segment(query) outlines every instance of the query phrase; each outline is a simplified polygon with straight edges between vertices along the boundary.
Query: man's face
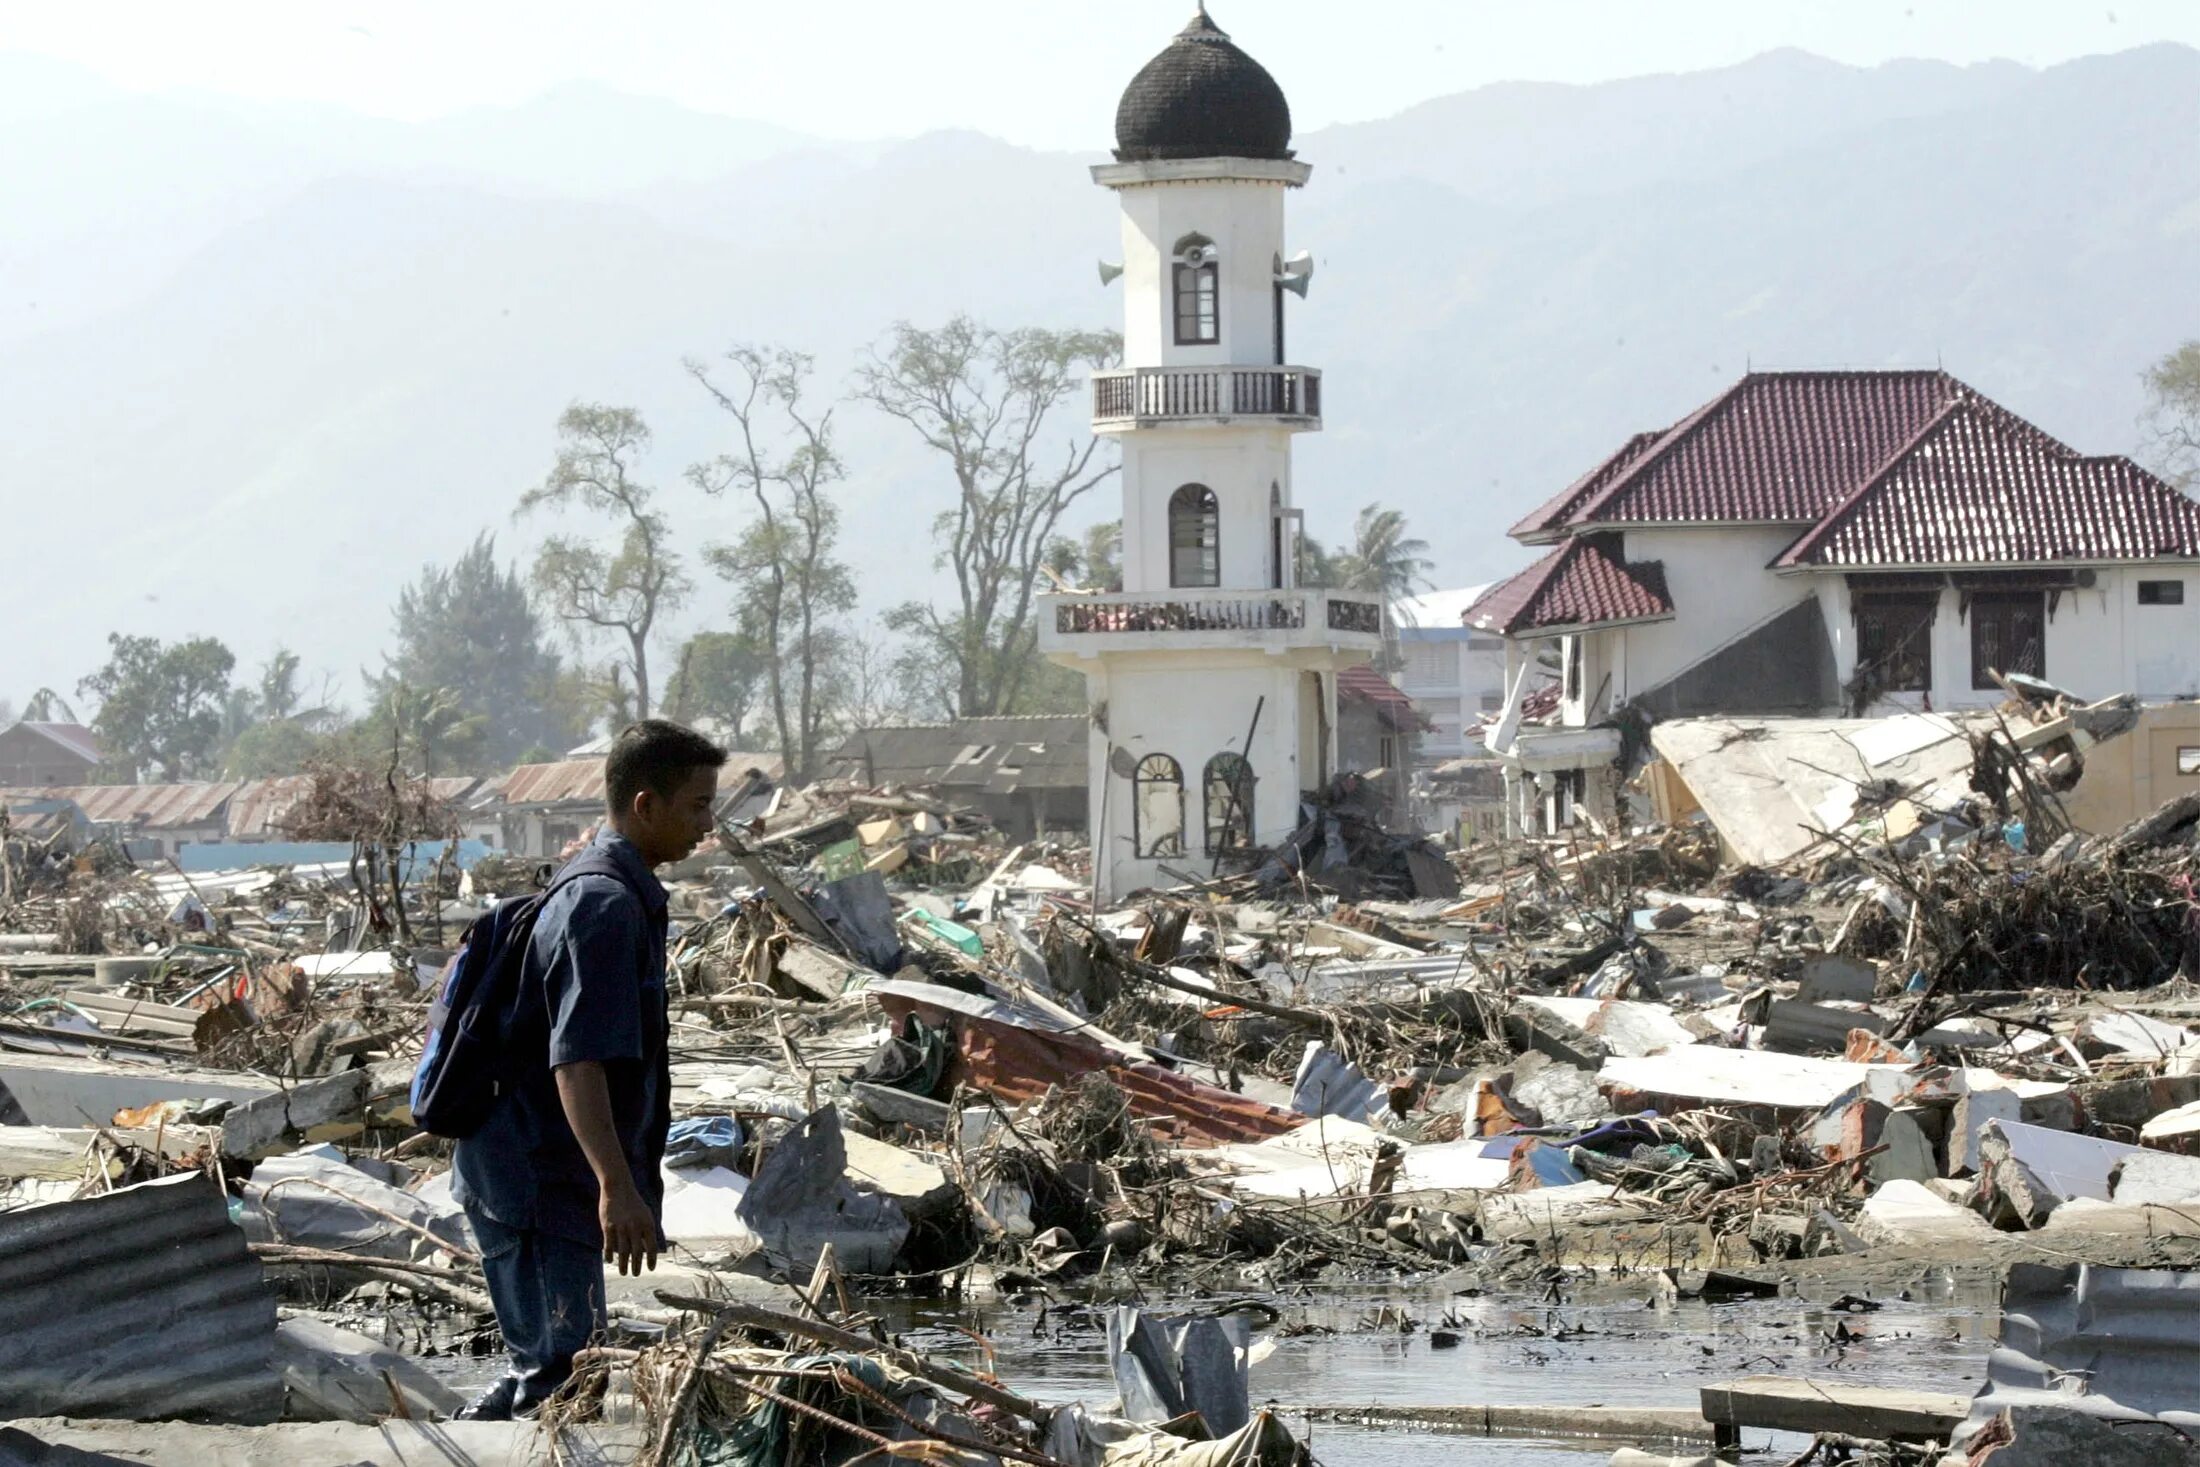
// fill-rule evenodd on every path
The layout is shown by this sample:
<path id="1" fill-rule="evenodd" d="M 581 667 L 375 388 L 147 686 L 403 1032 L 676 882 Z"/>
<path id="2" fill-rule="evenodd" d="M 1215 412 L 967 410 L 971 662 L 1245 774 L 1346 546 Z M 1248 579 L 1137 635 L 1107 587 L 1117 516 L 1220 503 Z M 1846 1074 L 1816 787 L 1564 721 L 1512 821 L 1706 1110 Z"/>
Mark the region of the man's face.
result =
<path id="1" fill-rule="evenodd" d="M 652 864 L 667 864 L 687 858 L 712 830 L 718 770 L 700 766 L 692 770 L 669 799 L 645 788 L 636 798 L 634 830 L 639 848 Z"/>

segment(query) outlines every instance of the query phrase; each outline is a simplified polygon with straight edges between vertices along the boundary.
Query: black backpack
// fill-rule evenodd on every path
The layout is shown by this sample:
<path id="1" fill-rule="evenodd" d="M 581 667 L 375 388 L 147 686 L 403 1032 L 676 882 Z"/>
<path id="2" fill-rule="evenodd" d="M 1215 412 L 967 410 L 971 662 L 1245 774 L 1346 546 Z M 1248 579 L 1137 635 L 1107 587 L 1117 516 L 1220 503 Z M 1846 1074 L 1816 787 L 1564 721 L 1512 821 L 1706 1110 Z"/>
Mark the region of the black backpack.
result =
<path id="1" fill-rule="evenodd" d="M 634 890 L 624 871 L 606 854 L 590 850 L 568 863 L 542 892 L 504 899 L 470 923 L 443 974 L 429 1011 L 427 1036 L 409 1094 L 413 1119 L 420 1129 L 440 1137 L 459 1140 L 479 1130 L 487 1120 L 518 1059 L 527 1052 L 526 1037 L 514 1032 L 527 954 L 540 909 L 557 889 L 582 875 L 608 875 Z"/>

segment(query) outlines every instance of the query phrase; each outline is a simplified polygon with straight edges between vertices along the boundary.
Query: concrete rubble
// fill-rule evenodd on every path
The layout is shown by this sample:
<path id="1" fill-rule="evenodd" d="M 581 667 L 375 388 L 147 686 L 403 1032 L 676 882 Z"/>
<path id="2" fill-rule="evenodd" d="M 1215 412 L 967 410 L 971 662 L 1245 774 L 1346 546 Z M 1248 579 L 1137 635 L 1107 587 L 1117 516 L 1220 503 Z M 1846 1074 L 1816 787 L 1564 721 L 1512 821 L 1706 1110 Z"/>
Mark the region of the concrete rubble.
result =
<path id="1" fill-rule="evenodd" d="M 1450 851 L 1369 831 L 1344 794 L 1308 803 L 1307 831 L 1350 825 L 1350 842 L 1302 840 L 1094 911 L 1089 854 L 1070 843 L 1006 843 L 979 818 L 923 791 L 822 787 L 743 799 L 744 821 L 672 873 L 675 1145 L 665 1181 L 678 1271 L 660 1294 L 615 1293 L 616 1327 L 556 1430 L 590 1433 L 613 1461 L 668 1429 L 751 1430 L 786 1390 L 854 1435 L 953 1437 L 1003 1460 L 1218 1462 L 1210 1435 L 1280 1463 L 1298 1451 L 1280 1419 L 1252 1409 L 1260 1348 L 1237 1324 L 1128 1312 L 1109 1325 L 1123 1412 L 1058 1410 L 869 1331 L 861 1301 L 885 1293 L 1102 1299 L 1223 1267 L 1272 1289 L 1449 1275 L 1520 1289 L 1561 1277 L 1624 1281 L 1654 1249 L 1663 1296 L 1748 1297 L 1874 1259 L 2005 1270 L 2042 1332 L 2043 1267 L 2092 1269 L 2059 1287 L 2099 1293 L 2127 1269 L 2179 1281 L 2200 1257 L 2199 801 L 2175 803 L 2108 834 L 2082 832 L 2054 804 L 2073 735 L 2020 730 L 2105 725 L 2085 710 L 2023 709 L 2014 734 L 1851 723 L 1882 758 L 1844 805 L 1804 790 L 1811 839 L 1762 825 L 1794 814 L 1734 771 L 1742 753 L 1681 725 L 1652 741 L 1701 808 L 1666 826 Z M 448 1194 L 447 1147 L 413 1130 L 403 1099 L 431 981 L 470 914 L 538 879 L 532 863 L 490 860 L 414 884 L 399 939 L 340 881 L 276 871 L 184 889 L 97 843 L 60 863 L 11 841 L 0 963 L 0 1300 L 28 1330 L 0 1344 L 0 1397 L 9 1415 L 163 1421 L 174 1434 L 443 1417 L 459 1400 L 444 1370 L 490 1328 L 473 1240 Z M 203 1263 L 129 1275 L 132 1314 L 220 1334 L 219 1367 L 116 1365 L 113 1384 L 57 1381 L 37 1364 L 82 1348 L 107 1299 L 69 1243 L 152 1188 L 190 1197 Z M 2101 1417 L 1999 1371 L 1955 1448 L 1980 1463 Z M 1745 1424 L 1780 1392 L 1739 1386 L 1723 1399 Z M 91 1450 L 103 1429 L 84 1422 L 38 1438 Z M 1647 1438 L 1618 1460 L 1699 1460 Z M 2192 1370 L 2200 1342 L 2166 1331 L 2158 1345 Z M 2182 1418 L 2136 1394 L 2117 1419 Z M 805 1297 L 794 1317 L 727 1300 Z M 348 1460 L 411 1460 L 363 1445 Z"/>

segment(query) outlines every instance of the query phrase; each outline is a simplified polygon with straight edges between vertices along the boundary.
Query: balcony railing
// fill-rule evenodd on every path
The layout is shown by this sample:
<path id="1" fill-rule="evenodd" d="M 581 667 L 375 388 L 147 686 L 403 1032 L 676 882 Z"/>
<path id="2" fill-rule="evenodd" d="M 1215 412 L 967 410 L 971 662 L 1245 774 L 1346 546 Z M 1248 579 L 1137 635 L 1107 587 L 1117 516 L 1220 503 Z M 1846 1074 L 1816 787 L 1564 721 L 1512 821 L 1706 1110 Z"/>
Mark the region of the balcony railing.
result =
<path id="1" fill-rule="evenodd" d="M 1352 600 L 1333 597 L 1327 603 L 1328 625 L 1331 630 L 1378 636 L 1382 634 L 1382 607 L 1380 602 Z"/>
<path id="2" fill-rule="evenodd" d="M 1316 631 L 1311 641 L 1326 641 L 1325 632 L 1379 638 L 1382 613 L 1380 601 L 1362 600 L 1343 593 L 1296 589 L 1267 592 L 1165 595 L 1118 593 L 1103 595 L 1066 594 L 1046 597 L 1053 607 L 1053 632 L 1058 636 L 1157 633 L 1255 633 Z"/>
<path id="3" fill-rule="evenodd" d="M 1285 366 L 1267 367 L 1226 366 L 1222 367 L 1138 368 L 1095 373 L 1092 378 L 1094 423 L 1098 424 L 1247 416 L 1283 418 L 1319 424 L 1321 373 L 1312 369 Z"/>

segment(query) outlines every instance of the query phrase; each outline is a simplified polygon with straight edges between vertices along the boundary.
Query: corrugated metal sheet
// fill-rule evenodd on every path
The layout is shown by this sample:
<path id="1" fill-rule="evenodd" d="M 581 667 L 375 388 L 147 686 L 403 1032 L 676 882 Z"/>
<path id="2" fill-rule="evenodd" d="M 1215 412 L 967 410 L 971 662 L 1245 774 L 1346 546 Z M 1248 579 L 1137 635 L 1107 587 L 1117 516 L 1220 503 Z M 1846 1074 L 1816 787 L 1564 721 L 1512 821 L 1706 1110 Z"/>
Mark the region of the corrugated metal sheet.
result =
<path id="1" fill-rule="evenodd" d="M 213 823 L 240 786 L 237 782 L 141 785 L 82 786 L 39 790 L 12 789 L 4 792 L 5 797 L 62 797 L 74 801 L 91 821 L 101 824 L 123 824 L 139 829 L 182 829 Z"/>
<path id="2" fill-rule="evenodd" d="M 498 790 L 505 804 L 511 806 L 589 801 L 600 803 L 605 797 L 604 761 L 600 759 L 580 759 L 519 766 L 505 776 Z"/>
<path id="3" fill-rule="evenodd" d="M 946 789 L 1085 789 L 1091 721 L 1081 714 L 977 717 L 946 722 L 881 725 L 856 731 L 828 758 L 835 775 L 876 784 Z"/>
<path id="4" fill-rule="evenodd" d="M 2200 1272 L 2072 1266 L 2017 1265 L 2009 1267 L 2004 1289 L 2001 1342 L 1988 1359 L 1988 1380 L 1975 1399 L 1969 1419 L 1955 1434 L 1958 1444 L 1988 1427 L 2004 1412 L 2072 1412 L 2111 1424 L 2119 1439 L 2152 1445 L 2165 1454 L 2147 1460 L 2182 1462 L 2180 1437 L 2200 1436 L 2200 1366 Z M 2012 1461 L 2046 1460 L 2033 1453 L 2010 1451 Z"/>
<path id="5" fill-rule="evenodd" d="M 276 1322 L 274 1295 L 240 1228 L 230 1221 L 225 1194 L 203 1173 L 153 1181 L 86 1200 L 0 1213 L 0 1417 L 62 1415 L 150 1420 L 173 1418 L 260 1424 L 280 1417 L 284 1390 L 271 1358 Z"/>
<path id="6" fill-rule="evenodd" d="M 226 830 L 231 839 L 251 839 L 282 833 L 282 822 L 312 788 L 312 776 L 298 775 L 248 781 L 239 786 L 227 805 Z M 479 782 L 474 776 L 438 777 L 428 781 L 433 797 L 456 806 Z"/>
<path id="7" fill-rule="evenodd" d="M 896 982 L 891 990 L 874 983 L 869 990 L 895 1022 L 914 1011 L 930 1025 L 951 1027 L 958 1044 L 947 1074 L 948 1083 L 967 1083 L 1013 1105 L 1036 1099 L 1050 1089 L 1098 1069 L 1124 1091 L 1135 1116 L 1153 1123 L 1156 1132 L 1174 1141 L 1210 1145 L 1257 1141 L 1295 1130 L 1308 1118 L 1178 1074 L 1151 1062 L 1130 1059 L 1085 1034 L 1052 1032 L 973 1012 L 948 990 L 934 1003 L 911 992 L 915 985 Z"/>

